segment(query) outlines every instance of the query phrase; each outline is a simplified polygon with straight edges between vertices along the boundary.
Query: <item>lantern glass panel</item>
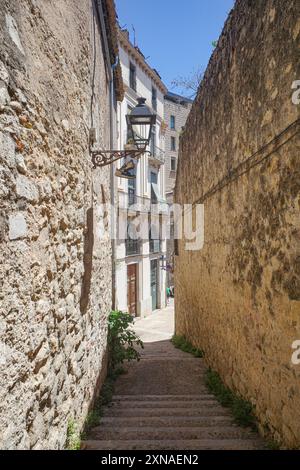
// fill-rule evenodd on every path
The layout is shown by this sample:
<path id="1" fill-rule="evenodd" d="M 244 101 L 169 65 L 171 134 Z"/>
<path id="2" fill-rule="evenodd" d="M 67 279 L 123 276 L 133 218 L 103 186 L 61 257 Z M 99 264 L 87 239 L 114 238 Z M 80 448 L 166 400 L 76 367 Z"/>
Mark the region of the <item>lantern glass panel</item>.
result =
<path id="1" fill-rule="evenodd" d="M 149 143 L 151 132 L 152 127 L 156 120 L 156 115 L 153 115 L 150 110 L 145 104 L 145 98 L 139 98 L 139 102 L 137 106 L 132 110 L 131 114 L 126 116 L 127 121 L 129 129 L 131 129 L 134 142 L 136 146 L 140 149 L 145 148 Z"/>

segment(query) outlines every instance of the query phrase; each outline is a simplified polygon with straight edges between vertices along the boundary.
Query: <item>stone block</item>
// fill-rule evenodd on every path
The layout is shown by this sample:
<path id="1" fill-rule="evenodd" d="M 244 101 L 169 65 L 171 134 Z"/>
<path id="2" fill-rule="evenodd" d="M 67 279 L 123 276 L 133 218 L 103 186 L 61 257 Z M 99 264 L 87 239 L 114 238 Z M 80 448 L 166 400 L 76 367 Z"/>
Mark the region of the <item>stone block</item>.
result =
<path id="1" fill-rule="evenodd" d="M 9 170 L 4 169 L 6 168 L 0 167 L 0 196 L 4 198 L 5 196 L 6 198 L 9 193 L 9 190 L 8 181 L 10 178 Z"/>
<path id="2" fill-rule="evenodd" d="M 7 86 L 9 82 L 9 74 L 3 62 L 0 59 L 0 80 L 4 82 Z"/>
<path id="3" fill-rule="evenodd" d="M 51 180 L 50 182 L 49 178 L 43 178 L 39 183 L 39 188 L 41 199 L 49 199 L 52 195 L 52 189 Z"/>
<path id="4" fill-rule="evenodd" d="M 10 97 L 6 87 L 3 83 L 0 82 L 0 106 L 6 106 L 10 99 Z"/>
<path id="5" fill-rule="evenodd" d="M 27 99 L 23 92 L 21 91 L 23 90 L 17 89 L 16 92 L 17 100 L 18 98 L 19 102 L 25 105 L 27 103 Z"/>
<path id="6" fill-rule="evenodd" d="M 15 240 L 21 238 L 26 237 L 27 233 L 27 225 L 24 214 L 20 212 L 9 216 L 9 239 L 11 240 Z"/>
<path id="7" fill-rule="evenodd" d="M 10 37 L 13 42 L 17 47 L 22 54 L 24 54 L 24 50 L 21 42 L 16 21 L 15 20 L 10 14 L 6 14 L 5 16 L 6 24 Z"/>
<path id="8" fill-rule="evenodd" d="M 21 104 L 17 101 L 10 101 L 9 106 L 17 113 L 21 113 L 23 110 L 23 108 Z"/>
<path id="9" fill-rule="evenodd" d="M 0 132 L 0 158 L 2 162 L 7 164 L 7 166 L 11 169 L 15 167 L 15 142 L 10 135 L 6 133 Z"/>
<path id="10" fill-rule="evenodd" d="M 31 202 L 37 202 L 39 198 L 39 194 L 38 189 L 34 182 L 27 177 L 22 175 L 21 177 L 21 175 L 17 177 L 16 184 L 16 191 L 17 195 L 21 198 L 23 198 Z"/>
<path id="11" fill-rule="evenodd" d="M 21 174 L 26 174 L 27 170 L 24 159 L 23 155 L 19 154 L 16 154 L 16 157 L 15 157 L 17 169 Z"/>

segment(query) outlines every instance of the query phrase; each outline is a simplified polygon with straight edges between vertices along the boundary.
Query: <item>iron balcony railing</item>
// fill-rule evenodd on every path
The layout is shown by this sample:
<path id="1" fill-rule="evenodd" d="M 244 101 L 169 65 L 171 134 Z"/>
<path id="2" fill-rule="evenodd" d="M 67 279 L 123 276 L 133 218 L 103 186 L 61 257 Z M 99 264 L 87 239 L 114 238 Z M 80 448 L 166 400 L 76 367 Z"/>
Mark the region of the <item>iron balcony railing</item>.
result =
<path id="1" fill-rule="evenodd" d="M 161 164 L 165 164 L 165 151 L 163 150 L 159 147 L 155 145 L 155 140 L 151 139 L 150 143 L 148 148 L 151 154 L 149 157 L 150 158 L 154 159 Z M 123 134 L 123 138 L 124 144 L 132 143 L 134 145 L 132 141 L 132 136 L 129 131 L 129 129 L 125 130 Z"/>
<path id="2" fill-rule="evenodd" d="M 161 164 L 164 164 L 165 160 L 165 151 L 164 151 L 160 148 L 154 145 L 150 145 L 150 148 L 151 156 L 148 157 L 154 159 L 157 161 Z"/>
<path id="3" fill-rule="evenodd" d="M 140 247 L 141 245 L 140 240 L 130 239 L 132 238 L 127 238 L 125 242 L 126 250 L 126 256 L 129 256 L 136 255 L 140 254 Z"/>
<path id="4" fill-rule="evenodd" d="M 150 199 L 145 197 L 137 196 L 135 192 L 129 191 L 131 192 L 126 193 L 120 192 L 118 198 L 118 205 L 119 209 L 126 210 L 131 209 L 138 212 L 149 212 L 151 208 L 151 201 Z"/>
<path id="5" fill-rule="evenodd" d="M 141 252 L 141 242 L 142 241 L 129 238 L 125 240 L 126 252 L 126 256 L 130 256 L 139 255 Z M 161 252 L 161 240 L 154 239 L 150 239 L 149 242 L 149 251 L 152 255 L 152 253 L 157 253 Z"/>

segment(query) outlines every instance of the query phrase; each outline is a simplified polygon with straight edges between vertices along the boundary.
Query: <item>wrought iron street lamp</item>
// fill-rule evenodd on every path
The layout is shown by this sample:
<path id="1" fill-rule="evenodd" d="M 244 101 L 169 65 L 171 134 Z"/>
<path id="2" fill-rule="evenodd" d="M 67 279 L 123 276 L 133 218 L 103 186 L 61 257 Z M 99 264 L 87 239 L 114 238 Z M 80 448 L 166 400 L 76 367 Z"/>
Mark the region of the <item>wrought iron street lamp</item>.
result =
<path id="1" fill-rule="evenodd" d="M 134 148 L 129 148 L 122 150 L 91 150 L 92 156 L 93 168 L 102 167 L 111 164 L 122 158 L 130 157 L 136 159 L 145 153 L 151 153 L 145 149 L 149 144 L 153 127 L 156 122 L 156 114 L 152 114 L 150 108 L 145 104 L 146 100 L 145 98 L 138 98 L 138 105 L 133 109 L 129 115 L 126 115 L 126 119 L 129 131 L 132 136 L 134 144 Z M 126 179 L 129 176 L 123 175 Z M 124 164 L 128 166 L 128 163 Z M 122 176 L 119 173 L 118 176 Z"/>
<path id="2" fill-rule="evenodd" d="M 132 110 L 131 114 L 127 115 L 126 116 L 127 125 L 131 135 L 132 135 L 135 146 L 139 149 L 145 149 L 149 143 L 151 136 L 152 129 L 156 122 L 156 114 L 152 114 L 150 108 L 145 104 L 146 100 L 145 98 L 138 98 L 138 105 Z"/>

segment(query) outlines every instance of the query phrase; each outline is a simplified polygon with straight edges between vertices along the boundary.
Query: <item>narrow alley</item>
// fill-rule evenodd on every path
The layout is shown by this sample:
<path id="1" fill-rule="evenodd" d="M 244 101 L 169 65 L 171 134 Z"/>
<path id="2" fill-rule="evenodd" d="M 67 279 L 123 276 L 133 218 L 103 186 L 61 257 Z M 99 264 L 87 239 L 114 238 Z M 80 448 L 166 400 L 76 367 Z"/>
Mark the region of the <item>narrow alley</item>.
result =
<path id="1" fill-rule="evenodd" d="M 0 0 L 0 277 L 0 451 L 27 451 L 39 461 L 41 451 L 60 451 L 57 458 L 93 460 L 99 465 L 102 456 L 130 455 L 139 464 L 138 455 L 200 456 L 211 466 L 214 453 L 224 465 L 224 453 L 232 465 L 239 463 L 234 453 L 196 452 L 203 450 L 271 450 L 264 458 L 286 463 L 286 450 L 300 450 L 300 65 L 300 0 L 154 0 L 150 2 L 138 0 Z M 249 451 L 250 458 L 262 461 L 261 454 Z"/>
<path id="2" fill-rule="evenodd" d="M 106 409 L 99 425 L 92 430 L 87 441 L 82 446 L 87 450 L 188 450 L 221 449 L 242 450 L 264 449 L 265 444 L 256 434 L 249 430 L 236 425 L 228 410 L 220 405 L 212 394 L 209 394 L 204 382 L 204 374 L 207 367 L 203 358 L 194 357 L 175 348 L 170 341 L 174 328 L 174 310 L 172 305 L 157 311 L 150 316 L 136 321 L 135 330 L 145 343 L 140 362 L 129 363 L 126 374 L 121 375 L 117 381 L 112 403 Z"/>

